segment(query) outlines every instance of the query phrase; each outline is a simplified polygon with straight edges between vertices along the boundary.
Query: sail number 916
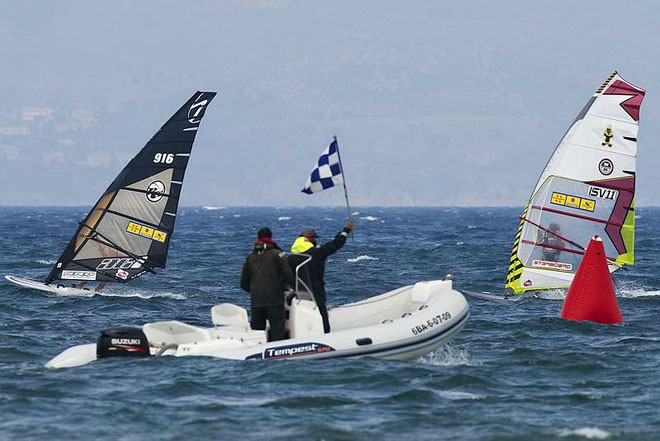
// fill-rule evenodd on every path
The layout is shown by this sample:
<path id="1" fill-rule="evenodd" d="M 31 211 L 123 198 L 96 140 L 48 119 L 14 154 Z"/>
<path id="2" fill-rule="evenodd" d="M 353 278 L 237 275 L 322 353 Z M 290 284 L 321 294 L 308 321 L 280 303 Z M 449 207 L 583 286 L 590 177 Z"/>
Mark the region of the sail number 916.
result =
<path id="1" fill-rule="evenodd" d="M 174 154 L 172 153 L 155 153 L 153 161 L 154 163 L 165 164 L 172 164 L 174 161 Z"/>
<path id="2" fill-rule="evenodd" d="M 413 335 L 417 335 L 443 323 L 451 319 L 451 312 L 446 311 L 433 317 L 411 328 Z"/>

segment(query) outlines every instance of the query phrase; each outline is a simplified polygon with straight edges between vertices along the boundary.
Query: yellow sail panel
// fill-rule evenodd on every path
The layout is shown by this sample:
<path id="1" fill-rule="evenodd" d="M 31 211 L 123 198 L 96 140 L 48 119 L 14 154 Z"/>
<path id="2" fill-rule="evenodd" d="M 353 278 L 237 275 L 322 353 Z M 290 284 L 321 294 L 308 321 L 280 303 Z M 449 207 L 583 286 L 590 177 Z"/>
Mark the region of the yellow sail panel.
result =
<path id="1" fill-rule="evenodd" d="M 512 293 L 519 294 L 525 291 L 521 284 L 521 277 L 524 266 L 518 256 L 518 251 L 520 240 L 525 223 L 524 218 L 526 217 L 529 205 L 528 203 L 524 210 L 514 242 L 511 254 L 510 262 L 508 270 L 507 279 L 505 286 L 505 291 L 508 293 Z"/>
<path id="2" fill-rule="evenodd" d="M 626 248 L 626 252 L 618 256 L 615 262 L 620 265 L 634 265 L 634 243 L 635 227 L 634 204 L 634 197 L 622 227 L 621 228 L 621 235 Z"/>

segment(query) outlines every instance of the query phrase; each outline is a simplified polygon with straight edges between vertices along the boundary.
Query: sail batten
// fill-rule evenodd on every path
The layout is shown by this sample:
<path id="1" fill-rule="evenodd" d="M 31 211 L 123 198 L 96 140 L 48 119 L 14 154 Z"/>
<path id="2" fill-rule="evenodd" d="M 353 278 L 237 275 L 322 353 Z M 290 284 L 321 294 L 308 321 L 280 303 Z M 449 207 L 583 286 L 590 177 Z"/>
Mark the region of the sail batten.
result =
<path id="1" fill-rule="evenodd" d="M 563 247 L 544 244 L 537 242 L 525 240 L 523 240 L 522 243 L 528 244 L 541 247 L 544 248 L 566 252 L 576 254 L 584 254 L 584 252 L 582 251 L 577 250 Z"/>
<path id="2" fill-rule="evenodd" d="M 554 213 L 569 217 L 573 217 L 579 219 L 595 222 L 598 222 L 609 225 L 622 226 L 624 223 L 611 222 L 601 219 L 586 216 L 574 213 L 571 213 L 546 207 L 538 206 L 532 206 L 531 208 L 551 213 Z"/>
<path id="3" fill-rule="evenodd" d="M 181 189 L 197 129 L 215 92 L 196 92 L 153 136 L 116 177 L 83 220 L 46 280 L 46 285 L 58 279 L 109 282 L 126 282 L 158 267 L 165 268 L 171 236 L 173 232 Z"/>
<path id="4" fill-rule="evenodd" d="M 508 293 L 521 293 L 532 290 L 567 288 L 584 254 L 584 249 L 593 235 L 601 236 L 612 271 L 624 264 L 634 264 L 634 223 L 635 177 L 640 108 L 645 94 L 644 90 L 624 80 L 618 73 L 614 71 L 580 111 L 551 155 L 534 188 L 524 211 L 514 243 L 505 287 Z"/>

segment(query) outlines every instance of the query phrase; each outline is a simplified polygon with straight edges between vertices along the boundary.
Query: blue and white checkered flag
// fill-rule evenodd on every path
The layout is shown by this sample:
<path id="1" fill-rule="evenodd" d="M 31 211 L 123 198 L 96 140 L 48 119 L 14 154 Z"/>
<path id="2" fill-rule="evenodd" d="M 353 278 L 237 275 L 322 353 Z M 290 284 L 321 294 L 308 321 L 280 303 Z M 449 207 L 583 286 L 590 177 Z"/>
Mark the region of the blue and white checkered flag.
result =
<path id="1" fill-rule="evenodd" d="M 311 175 L 304 187 L 301 191 L 308 194 L 312 194 L 332 187 L 338 184 L 343 184 L 344 181 L 336 138 L 321 155 L 315 168 L 312 170 Z"/>

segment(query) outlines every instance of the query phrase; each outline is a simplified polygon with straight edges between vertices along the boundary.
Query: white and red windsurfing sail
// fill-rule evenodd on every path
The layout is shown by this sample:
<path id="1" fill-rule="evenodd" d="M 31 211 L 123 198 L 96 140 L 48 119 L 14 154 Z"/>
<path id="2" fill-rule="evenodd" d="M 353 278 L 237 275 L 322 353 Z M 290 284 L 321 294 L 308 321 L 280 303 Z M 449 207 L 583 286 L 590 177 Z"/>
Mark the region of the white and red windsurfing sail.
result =
<path id="1" fill-rule="evenodd" d="M 508 293 L 522 293 L 526 291 L 567 288 L 571 282 L 591 238 L 597 236 L 602 238 L 611 272 L 623 265 L 632 265 L 634 260 L 634 235 L 635 175 L 640 109 L 645 93 L 643 89 L 633 85 L 614 72 L 601 86 L 578 115 L 553 153 L 541 175 L 524 210 L 514 243 L 506 283 Z"/>

